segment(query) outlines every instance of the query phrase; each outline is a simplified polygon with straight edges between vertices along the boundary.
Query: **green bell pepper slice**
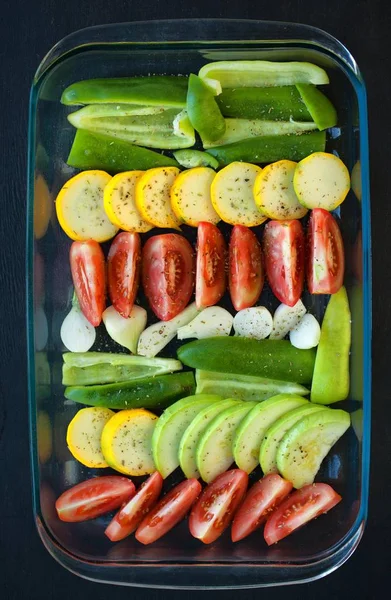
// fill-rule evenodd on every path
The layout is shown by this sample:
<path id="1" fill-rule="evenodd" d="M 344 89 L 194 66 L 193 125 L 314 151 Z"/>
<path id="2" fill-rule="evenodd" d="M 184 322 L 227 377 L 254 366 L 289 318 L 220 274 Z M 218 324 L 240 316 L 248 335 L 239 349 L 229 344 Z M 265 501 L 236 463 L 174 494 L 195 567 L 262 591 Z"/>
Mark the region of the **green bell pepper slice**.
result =
<path id="1" fill-rule="evenodd" d="M 315 122 L 319 130 L 323 130 L 337 125 L 337 113 L 335 107 L 327 97 L 318 89 L 314 85 L 308 84 L 297 84 L 296 87 L 312 118 Z"/>
<path id="2" fill-rule="evenodd" d="M 243 161 L 258 164 L 274 162 L 279 160 L 286 159 L 294 161 L 299 161 L 314 152 L 325 152 L 326 137 L 325 132 L 315 131 L 308 133 L 304 133 L 300 135 L 285 135 L 261 136 L 247 139 L 222 146 L 211 148 L 207 151 L 211 154 L 218 160 L 221 167 L 235 161 Z"/>
<path id="3" fill-rule="evenodd" d="M 194 128 L 201 136 L 213 140 L 219 139 L 225 133 L 225 120 L 220 110 L 212 92 L 198 76 L 191 74 L 189 78 L 189 84 L 188 88 L 186 109 L 191 123 Z"/>
<path id="4" fill-rule="evenodd" d="M 292 119 L 296 121 L 310 121 L 312 118 L 303 101 L 300 94 L 295 86 L 264 87 L 229 88 L 225 89 L 215 98 L 223 115 L 227 117 L 249 119 L 259 119 L 280 121 L 288 121 Z"/>
<path id="5" fill-rule="evenodd" d="M 203 146 L 207 149 L 214 147 L 230 144 L 254 137 L 265 136 L 275 136 L 299 134 L 318 129 L 316 123 L 312 122 L 278 121 L 253 120 L 243 119 L 231 119 L 226 119 L 226 130 L 224 135 L 219 139 L 215 141 L 202 137 Z"/>
<path id="6" fill-rule="evenodd" d="M 295 85 L 299 83 L 311 83 L 315 85 L 329 84 L 329 79 L 325 70 L 318 66 L 311 63 L 303 62 L 276 62 L 257 60 L 252 61 L 238 60 L 236 61 L 222 61 L 205 64 L 199 71 L 199 76 L 208 86 L 217 88 L 215 81 L 219 83 L 222 88 L 251 87 L 262 87 Z"/>
<path id="7" fill-rule="evenodd" d="M 70 153 L 67 160 L 68 165 L 81 169 L 97 169 L 104 170 L 110 173 L 116 173 L 131 170 L 145 170 L 157 167 L 172 166 L 179 167 L 177 161 L 160 153 L 134 145 L 128 142 L 109 136 L 78 129 L 76 133 Z"/>
<path id="8" fill-rule="evenodd" d="M 180 111 L 174 108 L 167 109 L 159 107 L 147 107 L 136 105 L 123 105 L 103 104 L 101 105 L 90 105 L 68 115 L 69 122 L 77 128 L 107 135 L 138 145 L 162 149 L 174 149 L 191 147 L 195 142 L 195 134 L 187 115 L 185 111 Z"/>
<path id="9" fill-rule="evenodd" d="M 123 103 L 182 108 L 186 105 L 188 78 L 183 76 L 169 76 L 156 75 L 152 76 L 123 78 L 92 79 L 76 82 L 67 87 L 62 94 L 61 102 L 66 105 L 80 105 L 104 103 Z"/>

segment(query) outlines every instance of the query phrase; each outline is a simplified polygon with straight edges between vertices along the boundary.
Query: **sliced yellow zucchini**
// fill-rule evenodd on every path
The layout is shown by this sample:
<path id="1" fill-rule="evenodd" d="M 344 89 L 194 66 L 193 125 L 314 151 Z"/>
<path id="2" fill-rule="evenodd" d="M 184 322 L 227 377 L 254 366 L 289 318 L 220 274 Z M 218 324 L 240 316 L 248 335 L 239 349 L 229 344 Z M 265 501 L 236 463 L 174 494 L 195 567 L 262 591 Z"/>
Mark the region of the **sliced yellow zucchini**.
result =
<path id="1" fill-rule="evenodd" d="M 253 190 L 255 202 L 261 212 L 271 219 L 283 220 L 298 219 L 304 217 L 308 210 L 303 206 L 299 202 L 293 187 L 293 178 L 297 164 L 296 162 L 288 160 L 281 160 L 266 166 L 256 177 Z"/>
<path id="2" fill-rule="evenodd" d="M 350 188 L 350 176 L 347 168 L 340 158 L 332 154 L 323 152 L 317 152 L 310 155 L 299 162 L 296 167 L 293 180 L 294 189 L 301 204 L 308 209 L 321 208 L 331 211 L 338 207 L 344 200 Z"/>
<path id="3" fill-rule="evenodd" d="M 182 172 L 175 180 L 170 192 L 171 196 L 171 205 L 174 212 L 178 219 L 191 226 L 197 227 L 200 222 L 205 221 L 217 224 L 221 219 L 214 209 L 212 204 L 210 190 L 211 185 L 216 174 L 213 169 L 206 167 L 199 167 Z"/>
<path id="4" fill-rule="evenodd" d="M 115 414 L 105 426 L 102 432 L 101 441 L 102 452 L 109 466 L 118 471 L 124 474 L 132 476 L 140 476 L 152 473 L 156 470 L 152 454 L 152 447 L 151 442 L 153 432 L 159 418 L 149 411 L 144 409 L 132 409 L 130 410 L 122 410 Z"/>
<path id="5" fill-rule="evenodd" d="M 90 407 L 79 410 L 68 426 L 66 439 L 69 450 L 76 459 L 85 466 L 93 468 L 104 468 L 109 467 L 101 450 L 101 435 L 104 427 L 115 413 L 108 408 L 94 407 Z"/>
<path id="6" fill-rule="evenodd" d="M 92 239 L 98 242 L 102 242 L 112 238 L 118 232 L 118 227 L 112 224 L 105 213 L 103 199 L 104 189 L 111 179 L 110 175 L 104 171 L 94 170 L 89 170 L 80 173 L 67 181 L 58 194 L 56 201 L 57 218 L 62 228 L 71 239 L 80 241 Z"/>
<path id="7" fill-rule="evenodd" d="M 104 209 L 109 219 L 114 225 L 123 230 L 128 231 L 142 233 L 148 232 L 153 226 L 142 218 L 136 206 L 135 195 L 135 187 L 137 182 L 145 172 L 136 170 L 134 171 L 129 171 L 117 174 L 109 181 L 104 190 Z"/>
<path id="8" fill-rule="evenodd" d="M 170 197 L 170 191 L 175 179 L 179 174 L 179 169 L 175 167 L 158 167 L 146 171 L 136 183 L 136 205 L 143 219 L 160 228 L 170 228 L 179 229 L 180 222 L 173 211 L 171 206 Z"/>
<path id="9" fill-rule="evenodd" d="M 264 222 L 267 218 L 258 208 L 255 203 L 253 195 L 253 190 L 255 178 L 261 171 L 260 167 L 253 164 L 242 162 L 233 162 L 218 172 L 211 185 L 211 198 L 214 209 L 218 213 L 222 220 L 233 225 L 243 225 L 249 227 L 257 226 Z"/>

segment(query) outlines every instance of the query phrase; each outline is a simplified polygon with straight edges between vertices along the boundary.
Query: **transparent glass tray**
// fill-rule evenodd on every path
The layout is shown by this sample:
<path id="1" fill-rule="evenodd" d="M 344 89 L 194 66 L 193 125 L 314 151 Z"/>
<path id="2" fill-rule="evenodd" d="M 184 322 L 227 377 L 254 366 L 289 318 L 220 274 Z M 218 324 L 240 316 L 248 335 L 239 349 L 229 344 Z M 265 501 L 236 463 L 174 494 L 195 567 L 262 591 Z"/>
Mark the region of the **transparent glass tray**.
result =
<path id="1" fill-rule="evenodd" d="M 58 43 L 43 60 L 33 82 L 30 105 L 28 209 L 27 216 L 27 258 L 29 395 L 34 514 L 39 534 L 48 551 L 64 566 L 80 576 L 97 581 L 136 586 L 170 588 L 238 588 L 270 586 L 309 581 L 325 575 L 341 565 L 357 547 L 364 528 L 367 511 L 370 445 L 371 357 L 371 294 L 369 181 L 366 94 L 363 81 L 355 61 L 343 45 L 325 32 L 303 25 L 277 22 L 216 20 L 176 20 L 143 22 L 101 26 L 78 31 Z M 59 334 L 61 322 L 69 310 L 71 298 L 71 279 L 68 261 L 70 242 L 52 214 L 46 233 L 42 228 L 42 219 L 53 206 L 56 195 L 63 183 L 76 172 L 65 164 L 74 133 L 66 118 L 68 109 L 59 103 L 62 90 L 74 81 L 86 78 L 197 72 L 205 62 L 229 59 L 305 60 L 327 68 L 331 81 L 328 92 L 339 113 L 339 127 L 329 136 L 328 149 L 337 151 L 350 170 L 359 160 L 361 165 L 361 203 L 352 191 L 339 210 L 347 258 L 346 284 L 352 312 L 351 391 L 343 406 L 354 414 L 354 425 L 333 449 L 325 461 L 317 479 L 330 482 L 344 499 L 329 515 L 318 519 L 274 547 L 267 548 L 260 534 L 255 534 L 237 544 L 231 543 L 228 531 L 213 545 L 206 546 L 189 536 L 186 521 L 150 547 L 139 544 L 131 537 L 113 546 L 102 533 L 109 516 L 89 522 L 69 525 L 58 521 L 54 507 L 55 499 L 67 488 L 97 473 L 76 462 L 67 449 L 65 439 L 66 427 L 78 408 L 64 398 L 61 382 L 62 346 Z M 320 318 L 323 313 L 326 299 L 307 296 L 305 301 Z M 274 308 L 275 300 L 266 287 L 261 299 L 262 303 Z M 102 333 L 98 331 L 96 349 L 110 349 Z M 169 488 L 181 475 L 174 473 L 166 484 Z M 194 242 L 194 231 L 184 227 L 184 233 Z M 174 356 L 175 347 L 173 343 L 167 350 Z"/>

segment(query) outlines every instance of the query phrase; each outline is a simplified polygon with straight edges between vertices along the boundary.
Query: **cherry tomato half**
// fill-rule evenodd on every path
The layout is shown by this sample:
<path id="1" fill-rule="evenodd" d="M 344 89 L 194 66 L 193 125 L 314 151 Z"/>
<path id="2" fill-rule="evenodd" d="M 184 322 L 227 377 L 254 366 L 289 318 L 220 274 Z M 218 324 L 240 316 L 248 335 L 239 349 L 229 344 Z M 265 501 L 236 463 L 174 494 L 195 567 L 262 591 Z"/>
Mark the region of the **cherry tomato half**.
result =
<path id="1" fill-rule="evenodd" d="M 190 515 L 189 524 L 190 533 L 196 538 L 200 539 L 203 543 L 208 544 L 216 540 L 230 524 L 246 492 L 248 483 L 248 476 L 246 472 L 240 469 L 234 469 L 223 473 L 216 477 L 215 480 L 206 487 L 201 496 L 193 508 Z"/>
<path id="2" fill-rule="evenodd" d="M 135 486 L 131 480 L 120 476 L 103 476 L 87 480 L 65 491 L 56 501 L 56 509 L 60 520 L 68 522 L 79 522 L 93 519 L 101 515 L 118 508 L 125 502 L 129 500 L 135 493 Z"/>
<path id="3" fill-rule="evenodd" d="M 172 319 L 186 307 L 192 295 L 194 284 L 194 257 L 191 245 L 183 236 L 176 234 L 163 234 L 149 238 L 144 247 L 142 254 L 142 279 L 144 290 L 153 311 L 158 318 L 164 321 Z"/>
<path id="4" fill-rule="evenodd" d="M 264 283 L 264 273 L 262 261 L 262 253 L 261 246 L 254 232 L 242 225 L 235 225 L 232 231 L 229 246 L 229 290 L 233 306 L 237 311 L 251 307 L 255 304 L 261 294 Z"/>
<path id="5" fill-rule="evenodd" d="M 243 503 L 236 514 L 232 525 L 231 536 L 234 543 L 248 536 L 260 527 L 266 520 L 271 513 L 288 495 L 292 489 L 292 484 L 275 473 L 267 475 L 253 485 L 247 494 Z"/>
<path id="6" fill-rule="evenodd" d="M 334 294 L 340 289 L 343 283 L 344 273 L 344 248 L 341 233 L 338 224 L 332 215 L 327 211 L 321 208 L 317 208 L 312 210 L 309 221 L 308 234 L 307 282 L 308 288 L 311 294 Z"/>
<path id="7" fill-rule="evenodd" d="M 289 221 L 269 221 L 266 225 L 264 230 L 263 245 L 267 278 L 274 295 L 283 303 L 292 307 L 297 303 L 301 296 L 303 288 L 304 278 L 305 241 L 301 223 L 297 220 Z"/>
<path id="8" fill-rule="evenodd" d="M 135 531 L 138 526 L 145 516 L 151 509 L 157 501 L 161 491 L 163 483 L 163 478 L 157 470 L 143 483 L 136 493 L 125 506 L 122 507 L 109 524 L 105 531 L 105 535 L 113 542 L 122 540 Z"/>
<path id="9" fill-rule="evenodd" d="M 202 222 L 198 224 L 197 243 L 196 282 L 196 302 L 197 308 L 203 308 L 214 305 L 220 300 L 224 293 L 226 288 L 226 275 L 225 271 L 226 251 L 226 245 L 222 234 L 218 228 L 211 223 L 206 222 Z"/>
<path id="10" fill-rule="evenodd" d="M 320 483 L 316 483 L 307 485 L 293 493 L 284 500 L 272 514 L 266 523 L 264 531 L 264 539 L 269 546 L 279 541 L 314 518 L 328 511 L 341 501 L 341 496 L 334 491 L 328 484 Z"/>
<path id="11" fill-rule="evenodd" d="M 103 252 L 99 244 L 96 241 L 91 240 L 87 241 L 76 241 L 72 243 L 70 251 L 70 261 L 72 277 L 76 295 L 82 312 L 88 321 L 96 328 L 100 323 L 105 306 L 105 261 Z"/>
<path id="12" fill-rule="evenodd" d="M 138 288 L 140 271 L 141 255 L 141 243 L 139 233 L 123 232 L 116 236 L 110 247 L 107 264 L 108 290 L 112 304 L 118 313 L 124 317 L 128 318 L 133 307 Z"/>
<path id="13" fill-rule="evenodd" d="M 154 509 L 146 516 L 137 529 L 135 536 L 138 541 L 146 545 L 152 543 L 160 538 L 173 528 L 179 521 L 183 519 L 200 494 L 202 487 L 198 480 L 194 479 L 190 479 L 180 483 L 164 496 Z"/>

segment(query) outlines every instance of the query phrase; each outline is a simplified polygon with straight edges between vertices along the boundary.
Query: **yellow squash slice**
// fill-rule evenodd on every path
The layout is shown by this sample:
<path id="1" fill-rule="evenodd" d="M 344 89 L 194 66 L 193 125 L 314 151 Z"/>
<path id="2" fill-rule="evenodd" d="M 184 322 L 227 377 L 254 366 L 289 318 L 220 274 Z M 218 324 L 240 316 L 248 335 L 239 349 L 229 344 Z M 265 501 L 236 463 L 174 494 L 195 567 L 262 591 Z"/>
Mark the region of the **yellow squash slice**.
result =
<path id="1" fill-rule="evenodd" d="M 90 407 L 79 410 L 68 426 L 66 439 L 69 450 L 76 459 L 85 466 L 95 468 L 107 468 L 108 464 L 105 459 L 101 449 L 101 435 L 104 427 L 115 413 L 109 409 L 100 407 Z"/>
<path id="2" fill-rule="evenodd" d="M 115 414 L 106 425 L 103 430 L 101 440 L 102 452 L 109 466 L 118 471 L 124 474 L 132 476 L 139 476 L 149 474 L 155 471 L 156 469 L 153 459 L 151 442 L 153 432 L 159 418 L 152 413 L 144 409 L 131 409 L 129 410 L 123 410 Z"/>
<path id="3" fill-rule="evenodd" d="M 149 231 L 153 226 L 142 218 L 136 206 L 135 195 L 135 191 L 136 183 L 145 172 L 135 170 L 117 174 L 109 181 L 104 190 L 104 209 L 110 221 L 119 228 L 125 231 L 144 233 Z"/>
<path id="4" fill-rule="evenodd" d="M 170 197 L 170 191 L 175 179 L 179 174 L 179 169 L 175 167 L 160 167 L 147 170 L 141 178 L 136 182 L 136 205 L 143 219 L 160 228 L 170 228 L 179 229 L 180 222 L 173 211 L 171 206 Z"/>
<path id="5" fill-rule="evenodd" d="M 176 178 L 171 189 L 171 205 L 176 217 L 186 224 L 195 227 L 201 222 L 205 221 L 215 224 L 219 222 L 220 218 L 212 206 L 210 187 L 216 175 L 213 169 L 206 167 L 200 167 L 184 171 Z"/>
<path id="6" fill-rule="evenodd" d="M 309 209 L 320 208 L 331 211 L 337 208 L 344 200 L 350 188 L 350 175 L 347 168 L 340 158 L 332 154 L 323 152 L 316 152 L 305 158 L 297 164 L 294 175 L 293 183 L 296 194 L 301 204 Z"/>
<path id="7" fill-rule="evenodd" d="M 293 178 L 297 163 L 289 160 L 282 160 L 268 165 L 258 174 L 255 180 L 253 192 L 255 202 L 261 212 L 271 219 L 283 220 L 298 219 L 303 217 L 307 214 L 308 210 L 300 204 L 293 187 Z"/>
<path id="8" fill-rule="evenodd" d="M 258 166 L 253 164 L 242 162 L 233 162 L 218 172 L 211 185 L 211 196 L 213 207 L 223 221 L 233 225 L 243 225 L 249 227 L 253 227 L 259 225 L 264 222 L 267 218 L 258 208 L 255 203 L 253 195 L 253 189 L 256 176 L 263 170 Z"/>
<path id="9" fill-rule="evenodd" d="M 104 188 L 111 179 L 110 175 L 104 171 L 94 170 L 80 172 L 64 184 L 56 199 L 56 209 L 58 221 L 65 232 L 71 239 L 82 241 L 92 239 L 98 242 L 102 242 L 112 238 L 119 229 L 111 223 L 105 212 L 103 202 Z"/>

